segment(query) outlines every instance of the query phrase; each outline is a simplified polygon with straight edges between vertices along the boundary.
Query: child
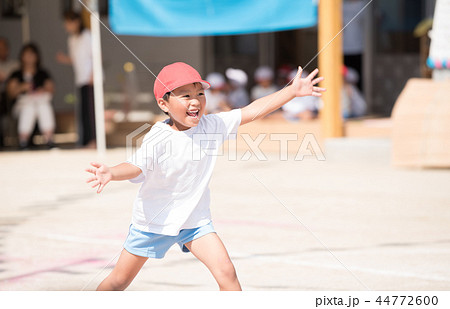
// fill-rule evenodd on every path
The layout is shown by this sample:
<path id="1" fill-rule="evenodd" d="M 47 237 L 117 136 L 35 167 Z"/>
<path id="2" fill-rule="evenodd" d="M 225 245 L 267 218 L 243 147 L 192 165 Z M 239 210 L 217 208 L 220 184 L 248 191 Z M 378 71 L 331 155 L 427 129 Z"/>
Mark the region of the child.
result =
<path id="1" fill-rule="evenodd" d="M 231 110 L 228 106 L 227 97 L 225 93 L 226 83 L 224 76 L 220 73 L 214 72 L 207 75 L 206 80 L 210 85 L 210 88 L 205 91 L 206 98 L 208 102 L 206 106 L 206 110 L 208 114 Z"/>
<path id="2" fill-rule="evenodd" d="M 92 162 L 92 167 L 86 170 L 94 175 L 87 180 L 100 193 L 110 180 L 129 180 L 143 183 L 135 200 L 129 234 L 124 244 L 124 248 L 112 272 L 99 286 L 96 290 L 124 290 L 133 280 L 148 258 L 163 258 L 168 249 L 176 242 L 184 252 L 190 252 L 210 270 L 221 290 L 242 290 L 226 248 L 212 227 L 209 205 L 209 191 L 208 186 L 219 149 L 223 141 L 234 136 L 239 126 L 263 117 L 297 96 L 320 96 L 323 88 L 315 87 L 323 78 L 313 79 L 317 73 L 317 69 L 305 79 L 296 78 L 292 84 L 283 90 L 255 101 L 246 107 L 216 114 L 204 115 L 206 102 L 204 92 L 209 86 L 194 68 L 184 63 L 178 62 L 164 67 L 158 75 L 154 85 L 154 94 L 159 107 L 170 117 L 164 121 L 156 123 L 145 137 L 141 148 L 126 162 L 110 168 L 103 164 Z M 299 77 L 302 70 L 299 66 Z"/>
<path id="3" fill-rule="evenodd" d="M 341 107 L 342 115 L 345 119 L 355 117 L 360 117 L 365 115 L 367 107 L 366 103 L 363 96 L 357 87 L 359 79 L 359 74 L 355 69 L 348 67 L 344 67 L 343 71 L 344 77 L 344 82 L 341 97 Z"/>
<path id="4" fill-rule="evenodd" d="M 243 70 L 231 68 L 228 68 L 225 72 L 226 77 L 229 81 L 229 91 L 227 100 L 231 108 L 241 108 L 249 104 L 250 100 L 247 92 L 246 87 L 248 79 L 247 74 Z"/>
<path id="5" fill-rule="evenodd" d="M 283 115 L 285 119 L 295 122 L 299 120 L 310 120 L 316 118 L 319 110 L 321 108 L 322 102 L 320 98 L 312 96 L 306 97 L 296 97 L 292 100 L 282 106 Z M 289 82 L 296 77 L 297 71 L 293 70 L 288 76 L 287 82 Z M 305 77 L 309 74 L 305 69 L 302 73 L 301 77 Z"/>
<path id="6" fill-rule="evenodd" d="M 261 66 L 256 69 L 254 76 L 257 85 L 254 86 L 251 91 L 251 99 L 256 100 L 262 97 L 270 94 L 278 90 L 276 86 L 273 83 L 274 76 L 273 71 L 270 67 L 266 66 Z"/>

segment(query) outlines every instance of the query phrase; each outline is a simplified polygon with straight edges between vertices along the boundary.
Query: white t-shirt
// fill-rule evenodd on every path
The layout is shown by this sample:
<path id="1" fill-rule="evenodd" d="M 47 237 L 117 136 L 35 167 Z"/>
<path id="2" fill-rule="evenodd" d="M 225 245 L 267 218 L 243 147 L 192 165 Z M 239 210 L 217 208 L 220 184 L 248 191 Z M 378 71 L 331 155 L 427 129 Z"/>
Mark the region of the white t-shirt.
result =
<path id="1" fill-rule="evenodd" d="M 140 149 L 126 161 L 138 167 L 143 171 L 139 176 L 130 181 L 143 183 L 134 201 L 132 220 L 132 224 L 142 231 L 174 236 L 178 234 L 181 229 L 187 229 L 201 226 L 211 221 L 210 206 L 210 195 L 208 186 L 220 147 L 224 141 L 230 138 L 234 138 L 241 121 L 241 109 L 236 109 L 231 111 L 205 115 L 200 120 L 198 125 L 184 131 L 173 130 L 167 123 L 168 119 L 162 122 L 157 122 L 146 135 Z"/>
<path id="2" fill-rule="evenodd" d="M 79 87 L 90 83 L 93 70 L 92 48 L 91 35 L 90 30 L 85 29 L 78 35 L 70 35 L 68 39 L 69 54 L 72 61 L 75 77 L 75 84 Z"/>

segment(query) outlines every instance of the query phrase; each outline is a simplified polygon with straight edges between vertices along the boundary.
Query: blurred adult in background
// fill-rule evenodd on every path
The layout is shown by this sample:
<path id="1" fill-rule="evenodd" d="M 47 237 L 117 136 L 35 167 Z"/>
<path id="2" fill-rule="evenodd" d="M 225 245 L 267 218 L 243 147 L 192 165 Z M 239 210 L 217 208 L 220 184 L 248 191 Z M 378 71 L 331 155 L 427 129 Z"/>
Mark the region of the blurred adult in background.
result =
<path id="1" fill-rule="evenodd" d="M 250 102 L 249 96 L 245 87 L 246 87 L 248 79 L 247 74 L 243 70 L 231 68 L 228 68 L 225 73 L 226 76 L 229 81 L 229 91 L 227 99 L 229 104 L 232 109 L 241 108 L 249 104 Z"/>
<path id="2" fill-rule="evenodd" d="M 206 109 L 208 113 L 216 113 L 224 111 L 230 110 L 227 101 L 227 97 L 225 92 L 226 88 L 226 82 L 224 76 L 220 73 L 214 72 L 207 75 L 206 79 L 211 85 L 209 89 L 205 90 L 207 102 Z"/>
<path id="3" fill-rule="evenodd" d="M 254 75 L 255 80 L 257 84 L 251 89 L 251 100 L 256 100 L 260 98 L 271 94 L 277 91 L 278 87 L 273 83 L 274 79 L 274 72 L 270 67 L 266 66 L 261 66 L 256 69 Z"/>
<path id="4" fill-rule="evenodd" d="M 48 72 L 41 67 L 41 61 L 39 49 L 35 44 L 30 43 L 23 46 L 19 56 L 20 62 L 20 69 L 13 72 L 8 79 L 6 89 L 8 98 L 15 101 L 13 109 L 13 113 L 18 119 L 18 128 L 20 148 L 26 150 L 29 146 L 29 140 L 35 126 L 37 119 L 40 132 L 45 136 L 48 147 L 53 148 L 53 135 L 55 127 L 55 123 L 54 114 L 51 102 L 54 90 L 54 85 Z"/>
<path id="5" fill-rule="evenodd" d="M 283 114 L 284 118 L 290 121 L 311 120 L 317 117 L 318 112 L 322 105 L 322 101 L 319 97 L 311 96 L 306 96 L 304 97 L 297 97 L 293 99 L 284 105 L 282 107 Z M 297 73 L 297 70 L 292 70 L 290 74 L 287 77 L 287 83 L 294 79 Z M 304 70 L 302 72 L 302 78 L 306 78 L 310 73 Z"/>
<path id="6" fill-rule="evenodd" d="M 78 89 L 81 101 L 77 110 L 77 123 L 79 140 L 78 145 L 90 148 L 95 148 L 95 124 L 94 103 L 93 80 L 93 62 L 91 48 L 92 44 L 90 31 L 84 27 L 80 14 L 72 11 L 69 11 L 64 14 L 64 25 L 65 29 L 69 35 L 68 44 L 69 56 L 59 51 L 56 56 L 58 62 L 63 64 L 72 65 L 74 70 L 75 79 L 75 83 Z"/>
<path id="7" fill-rule="evenodd" d="M 12 72 L 19 67 L 18 62 L 18 61 L 14 59 L 9 59 L 9 53 L 10 53 L 8 40 L 5 38 L 0 37 L 0 86 L 2 90 L 3 90 L 7 79 Z"/>
<path id="8" fill-rule="evenodd" d="M 10 75 L 18 66 L 18 62 L 15 60 L 9 59 L 9 43 L 7 39 L 0 37 L 0 148 L 4 147 L 4 136 L 7 129 L 8 122 L 8 118 L 11 112 L 11 101 L 7 99 L 5 87 L 7 79 Z"/>
<path id="9" fill-rule="evenodd" d="M 358 72 L 359 76 L 362 76 L 362 68 L 364 45 L 364 24 L 363 11 L 356 19 L 355 16 L 364 8 L 365 0 L 344 0 L 343 5 L 343 25 L 349 25 L 343 29 L 343 43 L 344 65 L 354 68 Z M 362 91 L 362 79 L 360 78 L 356 86 Z"/>

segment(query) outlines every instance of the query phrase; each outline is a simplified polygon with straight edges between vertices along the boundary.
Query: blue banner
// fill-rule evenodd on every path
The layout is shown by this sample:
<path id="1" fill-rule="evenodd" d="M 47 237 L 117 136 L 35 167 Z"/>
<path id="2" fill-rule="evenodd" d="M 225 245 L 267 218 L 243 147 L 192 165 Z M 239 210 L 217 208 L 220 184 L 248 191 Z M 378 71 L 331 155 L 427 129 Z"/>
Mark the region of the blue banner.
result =
<path id="1" fill-rule="evenodd" d="M 214 35 L 225 35 L 276 31 L 309 27 L 317 25 L 317 0 L 109 0 L 109 20 L 112 31 L 121 35 L 164 36 L 191 36 Z"/>

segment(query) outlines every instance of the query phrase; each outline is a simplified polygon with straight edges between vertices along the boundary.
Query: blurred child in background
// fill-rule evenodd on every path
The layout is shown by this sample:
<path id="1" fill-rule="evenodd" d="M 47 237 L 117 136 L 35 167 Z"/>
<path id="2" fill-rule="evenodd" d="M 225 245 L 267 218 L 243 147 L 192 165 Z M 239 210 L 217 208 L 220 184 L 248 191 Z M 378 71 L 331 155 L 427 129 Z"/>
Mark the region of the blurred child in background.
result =
<path id="1" fill-rule="evenodd" d="M 224 76 L 220 73 L 214 72 L 207 75 L 206 79 L 210 84 L 210 88 L 205 91 L 207 102 L 206 109 L 208 114 L 231 110 L 230 109 L 227 102 L 227 97 L 225 92 L 226 88 L 226 82 Z"/>
<path id="2" fill-rule="evenodd" d="M 251 99 L 256 100 L 260 98 L 275 92 L 279 89 L 273 82 L 274 80 L 274 72 L 270 67 L 266 66 L 262 66 L 257 68 L 254 74 L 254 77 L 257 84 L 251 89 Z"/>
<path id="3" fill-rule="evenodd" d="M 365 115 L 367 109 L 367 105 L 358 87 L 359 76 L 358 72 L 354 69 L 349 67 L 344 67 L 343 73 L 344 75 L 344 83 L 342 91 L 341 104 L 342 117 L 346 118 L 359 117 Z"/>
<path id="4" fill-rule="evenodd" d="M 227 99 L 229 104 L 232 109 L 239 108 L 246 106 L 250 103 L 250 99 L 246 89 L 248 79 L 247 75 L 243 70 L 231 68 L 228 68 L 225 73 L 226 76 L 229 81 L 229 85 L 230 89 Z"/>
<path id="5" fill-rule="evenodd" d="M 303 97 L 296 97 L 284 105 L 282 107 L 283 114 L 284 118 L 290 121 L 309 120 L 316 118 L 320 109 L 322 104 L 322 100 L 318 97 L 312 96 L 307 96 Z M 294 79 L 298 71 L 293 70 L 288 76 L 288 82 Z M 310 74 L 306 71 L 302 71 L 302 79 Z"/>

